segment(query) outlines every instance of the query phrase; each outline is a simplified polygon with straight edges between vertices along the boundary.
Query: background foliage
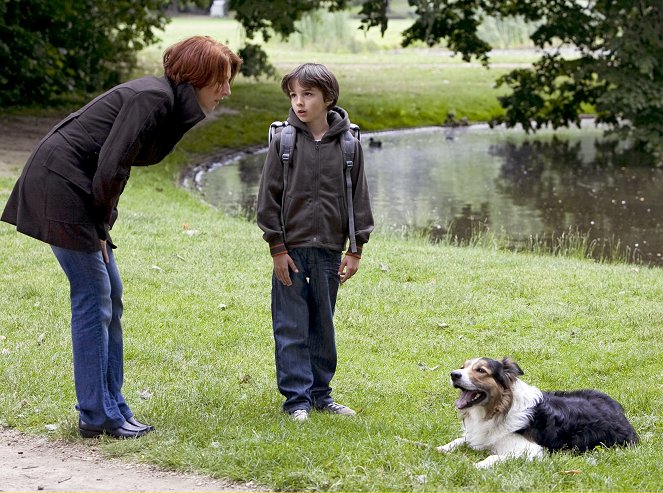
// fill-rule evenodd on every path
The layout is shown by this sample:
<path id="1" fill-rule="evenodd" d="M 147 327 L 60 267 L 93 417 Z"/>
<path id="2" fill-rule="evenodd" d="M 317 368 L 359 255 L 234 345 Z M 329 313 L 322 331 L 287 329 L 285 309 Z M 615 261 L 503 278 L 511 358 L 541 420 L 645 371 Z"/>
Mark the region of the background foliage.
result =
<path id="1" fill-rule="evenodd" d="M 167 8 L 192 2 L 161 0 L 142 0 L 138 2 L 129 0 L 100 1 L 96 0 L 1 0 L 0 8 L 0 105 L 29 105 L 38 102 L 50 101 L 53 97 L 75 91 L 91 92 L 107 88 L 124 80 L 136 64 L 136 53 L 157 40 L 154 30 L 163 28 L 168 21 Z"/>
<path id="2" fill-rule="evenodd" d="M 417 17 L 411 26 L 403 32 L 405 47 L 418 39 L 431 46 L 446 41 L 450 49 L 461 54 L 467 62 L 474 56 L 488 65 L 491 46 L 478 35 L 478 27 L 486 16 L 501 18 L 519 17 L 538 26 L 530 36 L 534 46 L 541 50 L 543 56 L 531 68 L 515 70 L 499 79 L 498 84 L 509 86 L 511 93 L 499 99 L 506 113 L 501 120 L 512 126 L 521 124 L 528 132 L 547 124 L 556 128 L 580 123 L 580 115 L 589 108 L 595 108 L 599 121 L 607 123 L 623 135 L 633 138 L 637 144 L 658 155 L 660 162 L 663 155 L 663 124 L 660 117 L 663 106 L 663 5 L 659 0 L 591 0 L 587 2 L 572 0 L 534 0 L 526 2 L 515 0 L 467 0 L 460 2 L 449 0 L 407 0 L 415 8 Z M 384 32 L 388 25 L 389 0 L 366 0 L 361 11 L 366 29 L 377 26 Z"/>
<path id="3" fill-rule="evenodd" d="M 384 34 L 395 16 L 407 17 L 412 23 L 401 32 L 403 46 L 444 44 L 467 61 L 476 58 L 488 67 L 495 41 L 485 38 L 486 25 L 518 20 L 532 26 L 528 36 L 532 46 L 540 50 L 541 56 L 532 66 L 513 70 L 499 79 L 498 84 L 509 90 L 499 100 L 505 111 L 498 119 L 510 126 L 522 125 L 528 132 L 547 125 L 554 127 L 579 125 L 582 113 L 594 112 L 599 120 L 658 157 L 658 162 L 663 164 L 663 123 L 660 117 L 663 107 L 663 5 L 660 0 L 533 0 L 526 2 L 515 0 L 406 0 L 368 0 L 362 1 L 327 0 L 228 0 L 229 13 L 243 26 L 246 39 L 239 53 L 245 60 L 244 75 L 249 77 L 274 76 L 276 72 L 261 46 L 276 35 L 285 39 L 300 32 L 320 9 L 333 12 L 349 8 L 361 17 L 364 31 L 377 27 Z M 163 29 L 168 21 L 168 8 L 192 4 L 209 8 L 209 0 L 154 0 L 101 2 L 90 0 L 2 0 L 0 7 L 0 105 L 24 105 L 77 91 L 97 92 L 125 79 L 135 65 L 137 52 L 156 41 L 155 30 Z"/>

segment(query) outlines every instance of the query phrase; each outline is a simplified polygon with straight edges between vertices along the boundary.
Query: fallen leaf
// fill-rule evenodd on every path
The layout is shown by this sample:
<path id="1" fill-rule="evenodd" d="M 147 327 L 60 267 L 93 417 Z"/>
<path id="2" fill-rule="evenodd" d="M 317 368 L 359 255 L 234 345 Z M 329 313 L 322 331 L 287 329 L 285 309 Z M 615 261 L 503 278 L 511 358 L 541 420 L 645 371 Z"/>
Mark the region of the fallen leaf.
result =
<path id="1" fill-rule="evenodd" d="M 582 471 L 578 469 L 572 469 L 574 470 L 569 470 L 561 471 L 560 474 L 569 475 L 577 475 L 582 474 Z"/>
<path id="2" fill-rule="evenodd" d="M 151 267 L 153 270 L 162 271 L 163 273 L 163 269 L 156 265 L 154 265 Z"/>
<path id="3" fill-rule="evenodd" d="M 152 393 L 146 390 L 141 390 L 143 391 L 138 391 L 138 396 L 145 400 L 148 400 L 152 398 Z"/>
<path id="4" fill-rule="evenodd" d="M 380 263 L 380 270 L 384 272 L 387 272 L 389 269 L 387 265 L 383 263 Z"/>

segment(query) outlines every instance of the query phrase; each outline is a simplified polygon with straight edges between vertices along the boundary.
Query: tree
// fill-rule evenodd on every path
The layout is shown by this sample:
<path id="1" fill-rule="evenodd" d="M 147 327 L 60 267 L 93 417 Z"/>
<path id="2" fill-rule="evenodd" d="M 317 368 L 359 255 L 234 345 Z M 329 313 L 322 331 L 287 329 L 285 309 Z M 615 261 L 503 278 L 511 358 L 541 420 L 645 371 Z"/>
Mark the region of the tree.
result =
<path id="1" fill-rule="evenodd" d="M 174 3 L 169 0 L 115 0 L 111 1 L 89 0 L 0 0 L 0 105 L 22 105 L 47 102 L 56 96 L 73 91 L 95 92 L 125 80 L 136 63 L 136 53 L 144 47 L 157 41 L 154 29 L 162 29 L 168 21 L 166 11 Z"/>
<path id="2" fill-rule="evenodd" d="M 242 24 L 249 40 L 261 35 L 264 41 L 268 41 L 275 33 L 285 39 L 296 32 L 296 22 L 301 19 L 303 15 L 321 9 L 332 11 L 342 10 L 346 8 L 346 0 L 273 0 L 268 2 L 260 0 L 228 0 L 228 10 L 234 13 L 236 20 Z M 257 44 L 247 43 L 237 54 L 244 59 L 244 63 L 241 69 L 243 76 L 258 78 L 263 75 L 274 76 L 276 69 L 269 63 L 265 51 Z"/>
<path id="3" fill-rule="evenodd" d="M 466 61 L 475 56 L 487 65 L 491 47 L 477 36 L 477 28 L 484 16 L 507 17 L 518 16 L 539 26 L 530 37 L 536 47 L 543 50 L 542 57 L 529 69 L 517 69 L 498 79 L 498 85 L 506 85 L 513 91 L 499 100 L 506 113 L 500 120 L 512 127 L 520 123 L 527 132 L 548 125 L 556 128 L 580 123 L 581 114 L 589 107 L 595 108 L 598 122 L 606 123 L 623 136 L 631 137 L 636 144 L 663 158 L 663 25 L 663 3 L 659 0 L 408 0 L 416 9 L 417 20 L 403 34 L 405 47 L 418 39 L 431 46 L 445 40 L 453 51 L 461 54 Z M 379 26 L 383 33 L 387 26 L 387 0 L 367 0 L 362 9 L 364 28 Z M 564 48 L 574 48 L 572 56 L 565 56 Z"/>
<path id="4" fill-rule="evenodd" d="M 530 69 L 517 69 L 500 78 L 496 83 L 510 87 L 511 92 L 499 99 L 506 113 L 498 119 L 510 126 L 521 124 L 526 131 L 533 131 L 547 125 L 554 127 L 579 125 L 582 113 L 591 108 L 596 112 L 597 120 L 608 125 L 623 136 L 628 136 L 638 145 L 657 155 L 663 165 L 663 10 L 663 1 L 654 0 L 407 0 L 416 13 L 413 24 L 403 32 L 403 45 L 408 46 L 420 40 L 431 47 L 443 42 L 466 61 L 476 58 L 488 67 L 491 45 L 478 37 L 477 30 L 486 16 L 501 18 L 519 17 L 538 26 L 531 36 L 533 44 L 543 51 L 541 57 Z M 345 7 L 345 1 L 278 0 L 270 2 L 256 0 L 231 0 L 229 5 L 245 28 L 250 39 L 259 31 L 268 39 L 272 30 L 286 38 L 295 31 L 295 22 L 305 12 L 318 8 L 340 9 Z M 379 27 L 383 34 L 388 26 L 389 0 L 364 0 L 360 12 L 364 29 Z"/>

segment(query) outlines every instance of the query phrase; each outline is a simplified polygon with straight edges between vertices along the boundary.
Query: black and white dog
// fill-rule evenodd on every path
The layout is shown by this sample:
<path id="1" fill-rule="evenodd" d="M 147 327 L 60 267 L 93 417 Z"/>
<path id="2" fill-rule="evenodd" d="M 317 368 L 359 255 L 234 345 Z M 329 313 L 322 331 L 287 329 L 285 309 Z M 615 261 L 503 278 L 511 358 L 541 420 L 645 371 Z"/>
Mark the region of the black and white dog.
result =
<path id="1" fill-rule="evenodd" d="M 590 390 L 544 392 L 518 379 L 524 372 L 510 357 L 499 361 L 487 358 L 477 358 L 466 361 L 460 369 L 451 372 L 451 384 L 460 390 L 460 396 L 455 404 L 463 421 L 464 433 L 462 437 L 436 449 L 440 452 L 448 452 L 463 444 L 477 450 L 489 450 L 492 455 L 474 465 L 479 468 L 488 468 L 501 461 L 516 457 L 539 458 L 547 451 L 567 450 L 586 451 L 598 446 L 629 445 L 637 443 L 639 437 L 625 416 L 622 406 L 610 397 L 598 391 Z"/>

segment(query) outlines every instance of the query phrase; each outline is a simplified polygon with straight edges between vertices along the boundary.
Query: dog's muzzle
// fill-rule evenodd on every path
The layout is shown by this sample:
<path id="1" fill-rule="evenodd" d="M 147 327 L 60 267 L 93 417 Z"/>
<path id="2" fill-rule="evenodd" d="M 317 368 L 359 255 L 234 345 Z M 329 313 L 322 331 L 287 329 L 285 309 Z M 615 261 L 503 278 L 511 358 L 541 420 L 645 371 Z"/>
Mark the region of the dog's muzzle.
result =
<path id="1" fill-rule="evenodd" d="M 457 388 L 461 391 L 459 399 L 454 402 L 458 410 L 470 407 L 479 403 L 485 399 L 487 395 L 485 392 L 473 386 L 469 388 L 468 382 L 464 382 L 464 374 L 460 371 L 457 370 L 450 373 L 451 381 L 454 388 Z"/>

